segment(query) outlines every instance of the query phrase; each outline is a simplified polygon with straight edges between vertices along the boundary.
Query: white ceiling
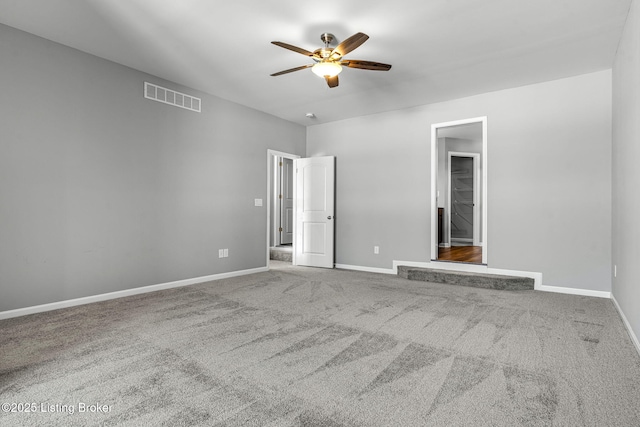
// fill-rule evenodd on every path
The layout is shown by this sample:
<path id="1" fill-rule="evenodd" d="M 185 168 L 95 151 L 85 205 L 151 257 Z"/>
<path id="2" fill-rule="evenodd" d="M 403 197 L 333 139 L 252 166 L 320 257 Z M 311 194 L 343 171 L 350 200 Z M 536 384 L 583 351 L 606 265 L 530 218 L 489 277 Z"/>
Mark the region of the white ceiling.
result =
<path id="1" fill-rule="evenodd" d="M 310 125 L 430 103 L 607 69 L 611 66 L 631 0 L 326 0 L 313 2 L 297 0 L 71 0 L 0 0 L 0 22 L 5 24 L 157 76 L 305 125 Z M 340 75 L 340 87 L 331 89 L 308 69 L 271 78 L 270 73 L 310 63 L 307 57 L 270 44 L 273 40 L 289 43 L 312 51 L 321 46 L 320 33 L 332 32 L 340 42 L 360 30 L 371 38 L 345 58 L 377 61 L 394 65 L 389 72 L 346 69 Z M 315 112 L 315 120 L 304 117 L 307 112 Z"/>

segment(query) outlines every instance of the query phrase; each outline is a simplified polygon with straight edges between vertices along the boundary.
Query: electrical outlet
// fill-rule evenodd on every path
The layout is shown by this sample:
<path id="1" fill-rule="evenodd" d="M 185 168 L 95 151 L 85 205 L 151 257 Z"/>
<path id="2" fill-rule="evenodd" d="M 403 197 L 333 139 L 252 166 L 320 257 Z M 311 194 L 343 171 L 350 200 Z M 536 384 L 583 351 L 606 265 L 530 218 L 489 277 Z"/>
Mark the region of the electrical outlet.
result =
<path id="1" fill-rule="evenodd" d="M 224 251 L 223 249 L 219 249 L 219 258 L 223 258 L 224 256 Z"/>
<path id="2" fill-rule="evenodd" d="M 225 255 L 223 255 L 225 258 L 229 256 L 229 253 L 227 248 L 226 247 L 223 251 L 223 254 Z"/>
<path id="3" fill-rule="evenodd" d="M 379 254 L 379 246 L 374 246 L 374 254 Z"/>

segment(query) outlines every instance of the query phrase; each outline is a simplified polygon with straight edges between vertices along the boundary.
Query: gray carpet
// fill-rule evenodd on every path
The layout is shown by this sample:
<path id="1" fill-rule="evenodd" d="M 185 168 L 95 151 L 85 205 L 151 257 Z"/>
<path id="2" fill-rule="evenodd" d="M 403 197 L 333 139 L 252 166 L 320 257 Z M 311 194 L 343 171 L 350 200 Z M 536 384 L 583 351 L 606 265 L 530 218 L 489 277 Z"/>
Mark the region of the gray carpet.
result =
<path id="1" fill-rule="evenodd" d="M 35 412 L 0 412 L 0 426 L 73 425 L 358 426 L 640 426 L 640 360 L 610 300 L 528 291 L 500 291 L 411 281 L 393 276 L 348 271 L 298 268 L 274 261 L 269 272 L 0 321 L 0 403 L 34 403 Z"/>

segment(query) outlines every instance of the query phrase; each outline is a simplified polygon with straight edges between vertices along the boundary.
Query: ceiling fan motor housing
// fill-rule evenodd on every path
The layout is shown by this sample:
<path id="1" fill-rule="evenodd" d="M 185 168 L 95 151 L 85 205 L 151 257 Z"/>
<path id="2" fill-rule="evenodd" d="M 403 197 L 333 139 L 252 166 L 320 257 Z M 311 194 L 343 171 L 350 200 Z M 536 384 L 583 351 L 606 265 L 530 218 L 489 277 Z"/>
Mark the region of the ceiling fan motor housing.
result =
<path id="1" fill-rule="evenodd" d="M 333 40 L 335 39 L 335 36 L 333 34 L 329 33 L 323 33 L 320 38 L 325 43 L 325 47 L 326 46 L 330 45 Z"/>

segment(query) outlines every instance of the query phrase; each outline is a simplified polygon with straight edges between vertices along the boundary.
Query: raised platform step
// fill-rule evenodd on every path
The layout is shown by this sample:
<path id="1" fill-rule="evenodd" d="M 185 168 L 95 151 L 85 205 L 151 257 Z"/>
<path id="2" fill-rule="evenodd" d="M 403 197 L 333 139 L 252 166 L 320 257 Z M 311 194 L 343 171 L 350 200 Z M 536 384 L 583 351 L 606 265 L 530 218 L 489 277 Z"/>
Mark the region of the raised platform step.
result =
<path id="1" fill-rule="evenodd" d="M 411 280 L 459 285 L 489 289 L 504 290 L 534 290 L 534 279 L 525 277 L 499 275 L 482 273 L 463 272 L 426 268 L 403 266 L 398 266 L 398 276 Z"/>
<path id="2" fill-rule="evenodd" d="M 292 262 L 292 246 L 281 246 L 277 247 L 270 247 L 270 259 L 273 260 Z"/>

